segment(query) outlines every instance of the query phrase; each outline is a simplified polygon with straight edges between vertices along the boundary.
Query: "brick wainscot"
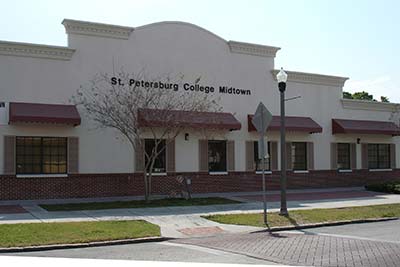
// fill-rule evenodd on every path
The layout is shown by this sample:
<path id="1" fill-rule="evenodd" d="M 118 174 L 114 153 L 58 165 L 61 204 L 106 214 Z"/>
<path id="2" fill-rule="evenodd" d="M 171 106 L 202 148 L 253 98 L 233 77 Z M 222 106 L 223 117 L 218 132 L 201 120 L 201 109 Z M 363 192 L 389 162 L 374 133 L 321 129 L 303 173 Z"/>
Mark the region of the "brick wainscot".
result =
<path id="1" fill-rule="evenodd" d="M 103 197 L 128 196 L 142 196 L 144 191 L 143 174 L 139 173 L 123 173 L 119 174 L 71 174 L 66 177 L 19 178 L 6 175 L 0 176 L 0 200 L 76 198 Z M 210 175 L 206 173 L 196 172 L 198 173 L 170 173 L 165 176 L 154 176 L 152 180 L 152 194 L 161 195 L 169 195 L 180 191 L 181 186 L 176 179 L 177 174 L 192 178 L 191 186 L 193 193 L 260 191 L 262 187 L 261 175 L 250 172 L 231 172 L 227 175 Z M 362 186 L 369 184 L 390 181 L 400 181 L 400 168 L 392 171 L 382 171 L 374 172 L 367 170 L 356 170 L 346 173 L 339 173 L 333 170 L 310 171 L 306 173 L 294 173 L 288 170 L 288 189 L 294 189 L 339 187 Z M 267 190 L 279 190 L 280 171 L 275 171 L 267 176 Z"/>

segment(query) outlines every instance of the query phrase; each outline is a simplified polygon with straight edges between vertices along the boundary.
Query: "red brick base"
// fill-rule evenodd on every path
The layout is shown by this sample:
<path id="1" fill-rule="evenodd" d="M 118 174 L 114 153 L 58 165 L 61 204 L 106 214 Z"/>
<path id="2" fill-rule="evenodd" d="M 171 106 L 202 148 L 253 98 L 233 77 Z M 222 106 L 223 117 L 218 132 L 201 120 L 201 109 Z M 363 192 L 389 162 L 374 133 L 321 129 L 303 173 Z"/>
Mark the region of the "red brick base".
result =
<path id="1" fill-rule="evenodd" d="M 13 176 L 0 176 L 0 200 L 35 199 L 74 198 L 97 197 L 126 196 L 141 196 L 144 192 L 143 174 L 75 174 L 68 177 L 24 178 L 17 178 Z M 374 172 L 366 170 L 355 170 L 350 173 L 341 173 L 329 170 L 312 171 L 308 173 L 296 174 L 288 171 L 288 188 L 292 189 L 301 188 L 312 188 L 358 186 L 385 181 L 400 181 L 400 168 L 392 171 Z M 206 173 L 179 173 L 192 179 L 192 193 L 261 191 L 261 175 L 245 172 L 233 172 L 228 175 L 210 175 Z M 152 178 L 152 193 L 169 195 L 174 192 L 179 192 L 180 185 L 175 179 L 176 174 L 168 174 L 168 176 L 157 176 Z M 270 191 L 279 189 L 279 172 L 267 175 L 267 187 Z"/>

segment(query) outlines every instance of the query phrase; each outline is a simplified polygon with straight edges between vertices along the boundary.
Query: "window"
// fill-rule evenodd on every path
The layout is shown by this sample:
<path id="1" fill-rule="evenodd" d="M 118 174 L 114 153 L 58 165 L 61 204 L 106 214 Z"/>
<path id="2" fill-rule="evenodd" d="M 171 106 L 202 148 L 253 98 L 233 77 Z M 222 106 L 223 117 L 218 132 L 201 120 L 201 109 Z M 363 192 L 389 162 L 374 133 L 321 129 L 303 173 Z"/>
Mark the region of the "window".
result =
<path id="1" fill-rule="evenodd" d="M 305 142 L 293 142 L 292 145 L 292 156 L 293 170 L 307 170 L 307 143 Z"/>
<path id="2" fill-rule="evenodd" d="M 53 137 L 16 137 L 16 174 L 65 174 L 67 171 L 67 138 Z"/>
<path id="3" fill-rule="evenodd" d="M 255 170 L 258 171 L 262 171 L 262 166 L 263 162 L 262 159 L 259 159 L 258 146 L 258 141 L 254 141 L 254 154 Z M 269 156 L 269 157 L 265 159 L 265 170 L 271 170 L 271 161 L 270 146 L 270 142 L 267 142 L 267 152 Z"/>
<path id="4" fill-rule="evenodd" d="M 166 171 L 166 147 L 165 140 L 161 140 L 160 142 L 158 139 L 159 143 L 157 147 L 157 152 L 160 152 L 157 156 L 154 163 L 153 168 L 153 173 L 165 173 Z M 152 153 L 156 143 L 154 139 L 145 139 L 145 152 L 148 156 L 152 155 Z M 145 155 L 145 163 L 147 167 L 147 165 L 149 160 Z M 147 171 L 151 170 L 150 169 L 150 166 L 149 165 Z"/>
<path id="5" fill-rule="evenodd" d="M 390 144 L 368 144 L 368 168 L 371 169 L 389 169 L 390 167 Z"/>
<path id="6" fill-rule="evenodd" d="M 0 102 L 0 125 L 8 125 L 8 121 L 7 110 L 5 106 L 5 102 Z"/>
<path id="7" fill-rule="evenodd" d="M 340 169 L 345 169 L 347 170 L 351 168 L 350 165 L 350 144 L 348 143 L 338 143 L 337 146 L 337 168 Z"/>
<path id="8" fill-rule="evenodd" d="M 226 156 L 227 152 L 226 145 L 226 141 L 221 141 L 211 140 L 213 141 L 208 141 L 208 161 L 209 171 L 212 172 L 226 172 L 227 170 L 227 158 Z"/>

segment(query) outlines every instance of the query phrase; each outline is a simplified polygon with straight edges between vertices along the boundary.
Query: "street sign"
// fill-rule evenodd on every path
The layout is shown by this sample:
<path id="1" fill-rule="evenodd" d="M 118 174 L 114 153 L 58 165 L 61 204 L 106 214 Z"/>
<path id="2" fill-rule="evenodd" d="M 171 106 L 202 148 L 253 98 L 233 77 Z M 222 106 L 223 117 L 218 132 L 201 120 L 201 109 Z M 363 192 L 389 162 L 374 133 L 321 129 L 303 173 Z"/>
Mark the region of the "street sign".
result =
<path id="1" fill-rule="evenodd" d="M 265 141 L 264 136 L 266 132 L 268 127 L 272 120 L 272 115 L 262 102 L 260 102 L 252 119 L 252 122 L 257 131 L 260 135 L 260 139 L 258 143 L 258 153 L 259 159 L 264 159 L 266 156 L 267 151 L 266 146 L 267 142 Z"/>
<path id="2" fill-rule="evenodd" d="M 272 120 L 272 115 L 262 102 L 260 102 L 252 119 L 252 122 L 258 133 L 262 134 L 264 135 L 268 127 Z"/>
<path id="3" fill-rule="evenodd" d="M 252 119 L 253 124 L 260 136 L 258 144 L 258 156 L 262 161 L 262 176 L 263 198 L 264 222 L 267 226 L 267 213 L 266 192 L 265 169 L 265 161 L 268 155 L 267 154 L 266 144 L 267 144 L 265 135 L 266 131 L 272 120 L 272 115 L 262 102 L 260 102 Z"/>

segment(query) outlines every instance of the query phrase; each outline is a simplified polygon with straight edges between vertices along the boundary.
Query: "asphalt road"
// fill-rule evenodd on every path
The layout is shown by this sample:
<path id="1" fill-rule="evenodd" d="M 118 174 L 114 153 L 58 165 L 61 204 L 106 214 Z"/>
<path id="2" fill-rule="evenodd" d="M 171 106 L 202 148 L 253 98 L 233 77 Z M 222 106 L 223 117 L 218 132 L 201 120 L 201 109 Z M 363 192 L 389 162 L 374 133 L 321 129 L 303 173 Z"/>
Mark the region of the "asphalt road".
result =
<path id="1" fill-rule="evenodd" d="M 44 257 L 72 258 L 101 259 L 139 260 L 142 261 L 163 261 L 186 262 L 211 263 L 226 263 L 249 264 L 275 264 L 275 263 L 257 259 L 243 255 L 189 245 L 183 244 L 176 244 L 167 242 L 156 242 L 133 244 L 98 247 L 73 249 L 52 250 L 31 252 L 2 254 L 2 255 L 17 256 Z"/>

